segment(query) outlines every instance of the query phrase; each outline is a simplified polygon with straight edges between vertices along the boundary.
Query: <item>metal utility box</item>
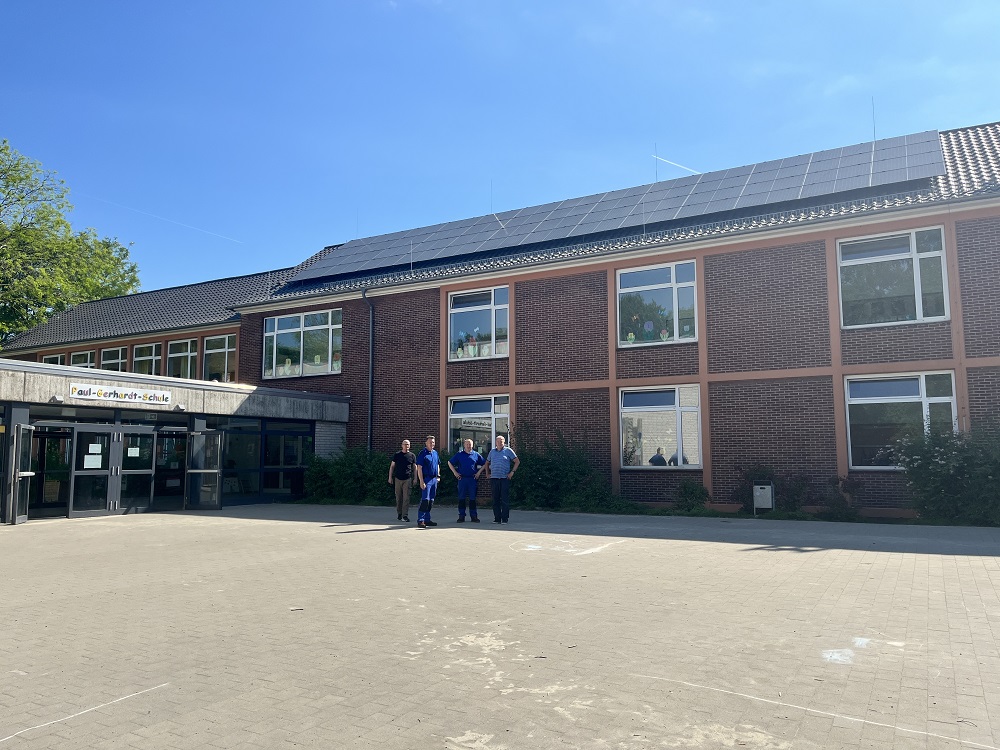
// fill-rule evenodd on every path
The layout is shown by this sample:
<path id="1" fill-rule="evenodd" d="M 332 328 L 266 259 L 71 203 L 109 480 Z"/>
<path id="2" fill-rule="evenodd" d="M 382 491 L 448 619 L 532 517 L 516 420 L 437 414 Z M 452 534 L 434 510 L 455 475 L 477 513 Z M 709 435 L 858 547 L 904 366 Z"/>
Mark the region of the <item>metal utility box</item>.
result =
<path id="1" fill-rule="evenodd" d="M 755 482 L 753 486 L 753 506 L 755 516 L 758 509 L 765 509 L 774 510 L 774 496 L 773 483 L 769 481 L 765 482 Z"/>

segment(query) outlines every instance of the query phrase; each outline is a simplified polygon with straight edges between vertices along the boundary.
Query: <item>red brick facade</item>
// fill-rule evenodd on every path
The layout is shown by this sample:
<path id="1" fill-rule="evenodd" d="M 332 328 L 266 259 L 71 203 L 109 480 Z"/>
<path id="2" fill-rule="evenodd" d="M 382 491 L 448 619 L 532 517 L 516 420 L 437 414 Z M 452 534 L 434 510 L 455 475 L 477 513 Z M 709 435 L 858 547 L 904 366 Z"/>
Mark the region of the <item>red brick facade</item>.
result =
<path id="1" fill-rule="evenodd" d="M 618 378 L 623 379 L 672 376 L 697 375 L 699 371 L 699 343 L 686 343 L 684 344 L 666 344 L 657 346 L 628 348 L 618 348 L 616 355 L 616 373 Z"/>
<path id="2" fill-rule="evenodd" d="M 983 367 L 981 368 L 970 368 L 968 372 L 969 414 L 972 428 L 1000 428 L 1000 367 Z"/>
<path id="3" fill-rule="evenodd" d="M 509 387 L 509 359 L 505 357 L 493 359 L 467 360 L 455 362 L 449 362 L 446 366 L 446 384 L 448 389 L 477 388 L 500 388 L 505 389 Z"/>
<path id="4" fill-rule="evenodd" d="M 862 484 L 854 503 L 864 508 L 875 510 L 887 510 L 904 511 L 910 508 L 911 495 L 904 476 L 901 472 L 893 471 L 850 471 L 848 477 L 858 481 Z"/>
<path id="5" fill-rule="evenodd" d="M 1000 217 L 969 221 L 958 221 L 956 225 L 966 354 L 971 357 L 1000 357 L 1000 296 L 997 279 L 1000 268 Z"/>
<path id="6" fill-rule="evenodd" d="M 900 362 L 951 358 L 953 354 L 951 335 L 951 324 L 947 322 L 937 322 L 842 330 L 841 335 L 841 354 L 844 365 Z"/>
<path id="7" fill-rule="evenodd" d="M 586 389 L 567 391 L 518 392 L 516 396 L 516 422 L 513 427 L 513 439 L 516 445 L 518 429 L 529 429 L 535 441 L 555 443 L 561 434 L 569 443 L 586 445 L 595 466 L 610 480 L 611 469 L 610 450 L 614 450 L 614 440 L 608 417 L 610 406 L 608 389 Z"/>
<path id="8" fill-rule="evenodd" d="M 675 503 L 677 490 L 682 482 L 687 481 L 703 484 L 703 471 L 690 469 L 669 471 L 654 469 L 636 469 L 632 470 L 620 470 L 621 495 L 636 502 L 655 503 Z"/>
<path id="9" fill-rule="evenodd" d="M 705 290 L 708 319 L 701 323 L 701 330 L 707 331 L 709 370 L 712 374 L 825 366 L 831 364 L 825 244 L 817 242 L 741 251 L 705 257 Z"/>

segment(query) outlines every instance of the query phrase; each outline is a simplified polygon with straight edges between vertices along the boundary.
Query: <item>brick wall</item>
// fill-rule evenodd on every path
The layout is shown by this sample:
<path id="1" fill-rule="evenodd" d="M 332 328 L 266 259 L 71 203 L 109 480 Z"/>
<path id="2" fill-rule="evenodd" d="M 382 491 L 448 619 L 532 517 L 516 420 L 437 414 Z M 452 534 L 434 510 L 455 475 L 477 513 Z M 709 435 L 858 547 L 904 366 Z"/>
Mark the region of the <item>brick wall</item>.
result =
<path id="1" fill-rule="evenodd" d="M 982 368 L 969 368 L 968 373 L 969 413 L 972 428 L 1000 428 L 1000 367 L 984 367 Z"/>
<path id="2" fill-rule="evenodd" d="M 611 451 L 616 449 L 613 443 L 610 419 L 610 397 L 607 389 L 586 389 L 580 390 L 525 392 L 516 393 L 516 421 L 513 438 L 517 451 L 517 429 L 530 429 L 536 440 L 554 442 L 560 433 L 569 442 L 586 446 L 595 466 L 611 481 Z"/>
<path id="3" fill-rule="evenodd" d="M 936 322 L 858 329 L 846 329 L 841 331 L 841 357 L 845 365 L 907 361 L 929 359 L 946 359 L 952 357 L 951 323 L 947 322 Z"/>
<path id="4" fill-rule="evenodd" d="M 956 223 L 956 229 L 965 335 L 966 354 L 970 357 L 1000 356 L 1000 284 L 997 273 L 1000 268 L 1000 218 L 990 218 Z"/>
<path id="5" fill-rule="evenodd" d="M 617 350 L 616 363 L 616 372 L 618 378 L 633 378 L 688 375 L 697 375 L 699 371 L 699 343 L 686 343 L 634 348 L 621 348 Z"/>
<path id="6" fill-rule="evenodd" d="M 709 383 L 709 395 L 711 422 L 711 449 L 713 472 L 712 498 L 717 502 L 729 502 L 731 494 L 740 481 L 740 469 L 759 464 L 770 466 L 780 474 L 804 473 L 819 481 L 826 481 L 837 474 L 837 445 L 835 436 L 832 379 L 828 377 L 814 377 Z"/>
<path id="7" fill-rule="evenodd" d="M 465 360 L 458 362 L 449 362 L 446 366 L 446 381 L 448 389 L 465 388 L 509 388 L 509 358 L 474 360 Z"/>
<path id="8" fill-rule="evenodd" d="M 515 336 L 512 346 L 516 347 L 516 379 L 519 384 L 560 382 L 605 379 L 609 377 L 607 276 L 604 272 L 589 273 L 520 282 L 515 285 Z"/>
<path id="9" fill-rule="evenodd" d="M 709 372 L 740 372 L 831 365 L 825 243 L 817 242 L 707 256 L 705 260 L 705 289 L 708 319 L 701 322 L 703 331 L 707 331 Z"/>
<path id="10" fill-rule="evenodd" d="M 861 508 L 880 509 L 905 509 L 910 507 L 910 492 L 906 485 L 905 476 L 900 472 L 879 472 L 849 471 L 849 477 L 859 481 L 864 485 L 858 493 L 854 503 Z"/>
<path id="11" fill-rule="evenodd" d="M 703 483 L 703 472 L 699 470 L 619 470 L 620 478 L 621 495 L 626 499 L 638 502 L 674 502 L 678 486 L 685 480 L 699 484 Z"/>

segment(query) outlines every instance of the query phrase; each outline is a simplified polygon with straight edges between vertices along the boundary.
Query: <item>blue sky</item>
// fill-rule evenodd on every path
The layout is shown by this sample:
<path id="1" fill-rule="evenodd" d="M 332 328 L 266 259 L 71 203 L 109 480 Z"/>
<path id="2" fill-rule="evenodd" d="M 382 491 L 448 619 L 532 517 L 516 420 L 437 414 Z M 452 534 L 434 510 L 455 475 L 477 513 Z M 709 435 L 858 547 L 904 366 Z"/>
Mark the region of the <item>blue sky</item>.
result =
<path id="1" fill-rule="evenodd" d="M 69 183 L 74 223 L 131 244 L 144 290 L 294 265 L 326 245 L 366 236 L 683 176 L 687 172 L 653 159 L 652 153 L 696 170 L 707 171 L 871 140 L 873 96 L 877 137 L 998 121 L 1000 4 L 988 2 L 692 2 L 625 0 L 559 2 L 388 0 L 261 2 L 253 0 L 175 0 L 171 2 L 7 0 L 0 7 L 7 29 L 0 53 L 0 136 Z"/>

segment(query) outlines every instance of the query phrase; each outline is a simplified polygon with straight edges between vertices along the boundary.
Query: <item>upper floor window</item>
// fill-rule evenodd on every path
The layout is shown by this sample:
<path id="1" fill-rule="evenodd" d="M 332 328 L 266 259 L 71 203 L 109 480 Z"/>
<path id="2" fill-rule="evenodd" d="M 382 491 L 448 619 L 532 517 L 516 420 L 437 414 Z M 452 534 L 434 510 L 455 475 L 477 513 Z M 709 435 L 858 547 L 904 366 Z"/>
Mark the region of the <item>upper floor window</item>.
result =
<path id="1" fill-rule="evenodd" d="M 942 372 L 847 379 L 848 436 L 851 468 L 895 467 L 892 449 L 898 439 L 928 431 L 953 431 L 957 429 L 957 418 L 953 374 L 949 372 Z"/>
<path id="2" fill-rule="evenodd" d="M 156 342 L 155 344 L 137 345 L 133 347 L 132 371 L 136 373 L 157 376 L 161 374 L 162 349 L 162 344 Z"/>
<path id="3" fill-rule="evenodd" d="M 618 272 L 618 346 L 666 343 L 696 339 L 697 334 L 695 312 L 695 262 L 668 264 Z"/>
<path id="4" fill-rule="evenodd" d="M 942 229 L 937 227 L 889 235 L 839 242 L 839 253 L 842 323 L 844 327 L 872 326 L 915 321 L 943 320 L 948 318 L 948 301 Z"/>
<path id="5" fill-rule="evenodd" d="M 304 313 L 264 319 L 264 332 L 263 374 L 265 378 L 273 378 L 341 373 L 342 367 L 342 309 Z"/>
<path id="6" fill-rule="evenodd" d="M 95 351 L 86 351 L 84 352 L 75 352 L 70 354 L 70 365 L 80 367 L 91 368 L 95 367 Z"/>
<path id="7" fill-rule="evenodd" d="M 509 292 L 507 286 L 481 290 L 451 294 L 449 298 L 449 360 L 455 360 L 508 356 L 508 344 Z"/>
<path id="8" fill-rule="evenodd" d="M 192 379 L 197 377 L 197 369 L 198 339 L 176 341 L 168 342 L 166 375 L 171 377 Z"/>
<path id="9" fill-rule="evenodd" d="M 127 347 L 116 347 L 114 348 L 101 350 L 101 362 L 100 369 L 104 370 L 117 371 L 122 372 L 126 371 L 127 355 Z"/>
<path id="10" fill-rule="evenodd" d="M 226 335 L 227 336 L 205 337 L 204 342 L 204 350 L 203 379 L 208 381 L 225 382 L 236 382 L 236 334 Z"/>
<path id="11" fill-rule="evenodd" d="M 41 362 L 47 364 L 62 365 L 66 365 L 66 354 L 59 354 L 57 355 L 46 355 L 42 357 Z"/>
<path id="12" fill-rule="evenodd" d="M 701 467 L 699 385 L 685 386 L 621 390 L 620 395 L 620 406 L 622 467 Z"/>

